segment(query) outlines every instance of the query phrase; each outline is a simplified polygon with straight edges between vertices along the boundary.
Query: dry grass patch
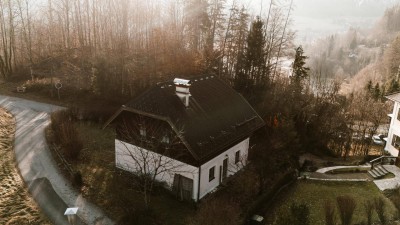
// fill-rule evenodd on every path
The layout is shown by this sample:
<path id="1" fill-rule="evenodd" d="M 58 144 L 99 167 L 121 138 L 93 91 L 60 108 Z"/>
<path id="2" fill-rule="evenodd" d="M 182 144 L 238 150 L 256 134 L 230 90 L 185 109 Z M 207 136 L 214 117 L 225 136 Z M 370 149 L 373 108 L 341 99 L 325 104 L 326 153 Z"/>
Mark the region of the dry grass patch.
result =
<path id="1" fill-rule="evenodd" d="M 12 146 L 12 143 L 15 131 L 15 122 L 11 115 L 0 109 L 0 188 L 0 224 L 14 225 L 35 224 L 51 224 L 40 212 L 36 204 L 30 196 L 24 186 L 24 184 L 15 167 L 14 158 L 14 154 Z"/>

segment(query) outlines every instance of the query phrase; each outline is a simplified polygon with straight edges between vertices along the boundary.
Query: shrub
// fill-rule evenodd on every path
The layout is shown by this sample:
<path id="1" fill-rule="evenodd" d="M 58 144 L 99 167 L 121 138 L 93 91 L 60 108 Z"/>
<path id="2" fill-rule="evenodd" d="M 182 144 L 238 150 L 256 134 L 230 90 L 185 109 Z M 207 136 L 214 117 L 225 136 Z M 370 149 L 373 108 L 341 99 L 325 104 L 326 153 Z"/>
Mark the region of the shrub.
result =
<path id="1" fill-rule="evenodd" d="M 206 225 L 204 224 L 211 225 L 235 225 L 243 224 L 239 217 L 241 212 L 239 205 L 236 202 L 224 199 L 210 199 L 209 201 L 203 202 L 199 209 L 194 217 L 190 218 L 187 224 L 192 225 Z"/>
<path id="2" fill-rule="evenodd" d="M 372 219 L 374 208 L 374 202 L 373 202 L 369 200 L 367 200 L 366 202 L 365 200 L 364 207 L 367 218 L 367 225 L 372 225 Z"/>
<path id="3" fill-rule="evenodd" d="M 347 196 L 339 196 L 336 198 L 339 211 L 340 217 L 342 224 L 343 225 L 350 225 L 351 223 L 355 208 L 356 208 L 356 202 L 353 197 Z"/>
<path id="4" fill-rule="evenodd" d="M 262 207 L 266 207 L 268 208 L 272 203 L 272 199 L 285 187 L 296 180 L 295 172 L 291 171 L 287 171 L 286 173 L 282 174 L 276 175 L 274 183 L 269 187 L 268 191 L 259 196 L 256 201 L 253 202 L 249 207 L 247 211 L 247 217 L 249 217 L 257 213 L 257 209 L 261 208 Z"/>
<path id="5" fill-rule="evenodd" d="M 81 188 L 83 185 L 83 181 L 81 173 L 78 171 L 79 172 L 75 172 L 73 176 L 73 185 L 79 188 Z"/>
<path id="6" fill-rule="evenodd" d="M 65 156 L 70 159 L 74 160 L 77 159 L 83 146 L 83 143 L 79 136 L 78 132 L 72 120 L 71 112 L 67 111 L 61 111 L 51 114 L 51 126 L 54 136 L 55 140 L 57 144 L 61 145 Z"/>
<path id="7" fill-rule="evenodd" d="M 334 225 L 336 224 L 335 217 L 335 209 L 334 204 L 330 201 L 325 201 L 324 205 L 325 219 L 325 224 L 328 225 Z"/>
<path id="8" fill-rule="evenodd" d="M 297 204 L 293 203 L 290 208 L 292 216 L 293 216 L 295 223 L 293 224 L 304 225 L 308 225 L 310 224 L 309 219 L 310 211 L 308 205 L 304 204 Z"/>
<path id="9" fill-rule="evenodd" d="M 29 92 L 46 92 L 53 89 L 52 80 L 49 78 L 41 78 L 43 79 L 38 79 L 30 80 L 26 81 L 23 86 L 25 86 Z"/>
<path id="10" fill-rule="evenodd" d="M 308 205 L 304 204 L 300 204 L 292 203 L 290 206 L 290 213 L 284 212 L 279 213 L 279 216 L 276 222 L 277 225 L 294 225 L 292 224 L 301 225 L 308 225 L 310 224 L 309 217 L 310 213 Z"/>
<path id="11" fill-rule="evenodd" d="M 400 212 L 400 194 L 398 189 L 396 189 L 397 191 L 393 193 L 389 196 L 389 198 L 392 202 L 399 212 Z"/>
<path id="12" fill-rule="evenodd" d="M 133 211 L 127 212 L 126 213 L 118 222 L 118 224 L 123 225 L 143 225 L 155 225 L 160 224 L 160 220 L 159 215 L 157 215 L 155 211 L 151 208 L 141 208 L 143 209 L 138 209 Z"/>
<path id="13" fill-rule="evenodd" d="M 374 199 L 374 203 L 376 212 L 381 223 L 382 224 L 384 225 L 387 222 L 386 219 L 384 211 L 385 211 L 385 203 L 383 198 L 379 197 L 378 197 Z"/>

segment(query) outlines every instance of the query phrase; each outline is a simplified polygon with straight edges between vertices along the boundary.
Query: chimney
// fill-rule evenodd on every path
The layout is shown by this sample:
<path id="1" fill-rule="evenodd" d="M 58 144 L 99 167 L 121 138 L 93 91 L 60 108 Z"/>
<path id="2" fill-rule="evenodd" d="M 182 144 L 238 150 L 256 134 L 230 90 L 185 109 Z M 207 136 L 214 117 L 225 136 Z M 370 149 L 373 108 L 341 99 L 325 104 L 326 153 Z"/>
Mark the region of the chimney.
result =
<path id="1" fill-rule="evenodd" d="M 175 78 L 173 82 L 174 82 L 176 89 L 176 94 L 181 100 L 185 106 L 185 107 L 189 107 L 189 97 L 191 96 L 189 91 L 189 87 L 191 86 L 190 80 Z"/>

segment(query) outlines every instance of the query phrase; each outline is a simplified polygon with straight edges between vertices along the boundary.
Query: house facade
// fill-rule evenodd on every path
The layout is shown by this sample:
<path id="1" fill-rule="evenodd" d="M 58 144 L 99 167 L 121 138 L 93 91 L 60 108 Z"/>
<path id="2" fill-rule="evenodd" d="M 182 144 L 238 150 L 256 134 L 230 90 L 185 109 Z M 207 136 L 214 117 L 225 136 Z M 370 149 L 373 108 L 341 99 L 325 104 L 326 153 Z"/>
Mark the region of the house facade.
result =
<path id="1" fill-rule="evenodd" d="M 389 152 L 392 156 L 397 156 L 399 155 L 400 147 L 400 93 L 396 93 L 385 97 L 388 99 L 394 102 L 394 105 L 392 113 L 388 115 L 391 119 L 390 121 L 390 125 L 388 133 L 388 137 L 384 140 L 386 140 L 385 151 Z"/>
<path id="2" fill-rule="evenodd" d="M 120 108 L 108 122 L 106 126 L 111 123 L 115 124 L 116 129 L 115 150 L 116 166 L 121 169 L 135 173 L 152 175 L 181 198 L 197 201 L 214 190 L 228 177 L 236 173 L 246 165 L 249 148 L 250 136 L 265 123 L 243 97 L 222 81 L 214 76 L 202 76 L 188 80 L 175 78 L 173 82 L 160 83 Z"/>

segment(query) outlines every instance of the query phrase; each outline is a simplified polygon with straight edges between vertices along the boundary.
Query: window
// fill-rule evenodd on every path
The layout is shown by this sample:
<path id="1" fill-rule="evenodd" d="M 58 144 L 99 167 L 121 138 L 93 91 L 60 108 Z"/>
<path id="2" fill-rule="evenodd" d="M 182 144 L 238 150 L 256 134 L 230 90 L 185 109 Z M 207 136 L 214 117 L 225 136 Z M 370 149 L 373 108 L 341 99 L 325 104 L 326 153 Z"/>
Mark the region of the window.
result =
<path id="1" fill-rule="evenodd" d="M 240 160 L 240 150 L 236 152 L 235 155 L 235 164 L 237 164 Z"/>
<path id="2" fill-rule="evenodd" d="M 146 128 L 142 125 L 140 125 L 140 134 L 142 137 L 146 137 Z"/>
<path id="3" fill-rule="evenodd" d="M 169 144 L 170 142 L 168 135 L 164 135 L 161 140 L 161 142 L 165 144 Z"/>
<path id="4" fill-rule="evenodd" d="M 399 120 L 400 122 L 400 110 L 399 108 L 397 116 L 397 120 Z"/>
<path id="5" fill-rule="evenodd" d="M 400 137 L 396 135 L 393 135 L 392 142 L 392 146 L 396 148 L 398 150 L 400 150 Z"/>
<path id="6" fill-rule="evenodd" d="M 211 168 L 209 170 L 209 182 L 215 179 L 215 166 Z"/>

